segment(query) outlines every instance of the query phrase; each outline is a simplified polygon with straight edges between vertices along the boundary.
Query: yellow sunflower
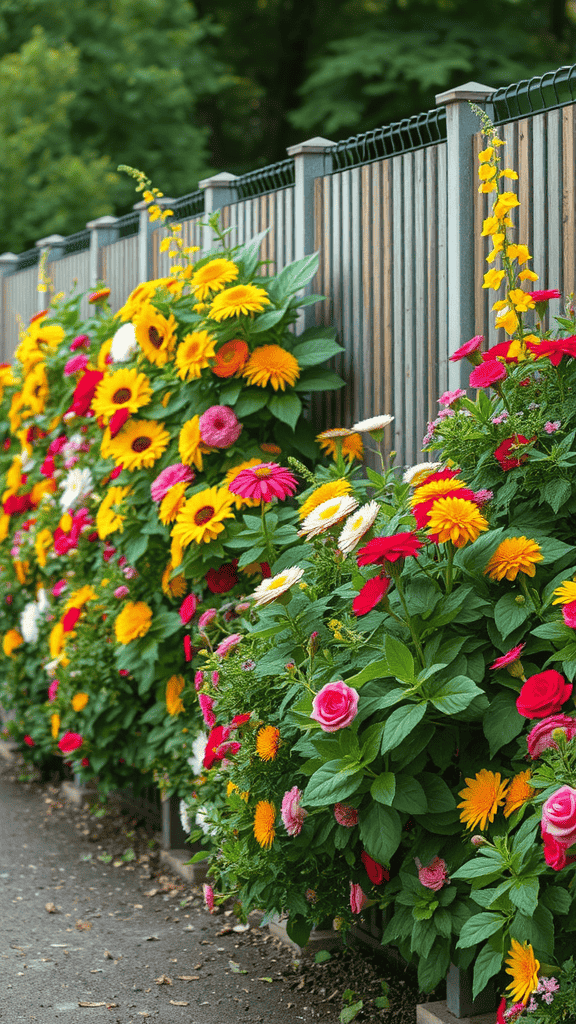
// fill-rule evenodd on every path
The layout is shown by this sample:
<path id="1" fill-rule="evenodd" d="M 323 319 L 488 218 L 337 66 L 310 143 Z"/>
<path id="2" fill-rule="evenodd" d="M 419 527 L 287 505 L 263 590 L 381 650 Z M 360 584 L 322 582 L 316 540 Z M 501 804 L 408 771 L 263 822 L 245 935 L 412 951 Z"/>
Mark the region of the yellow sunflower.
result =
<path id="1" fill-rule="evenodd" d="M 20 633 L 15 629 L 9 629 L 3 639 L 3 649 L 4 653 L 7 657 L 11 656 L 13 651 L 19 647 L 24 641 Z"/>
<path id="2" fill-rule="evenodd" d="M 103 342 L 99 349 L 97 359 L 97 369 L 103 373 L 107 370 L 108 364 L 108 357 L 111 351 L 113 338 L 109 338 Z"/>
<path id="3" fill-rule="evenodd" d="M 256 752 L 261 759 L 265 761 L 271 761 L 276 758 L 278 750 L 280 738 L 280 733 L 278 729 L 272 726 L 265 726 L 259 730 L 256 739 Z"/>
<path id="4" fill-rule="evenodd" d="M 175 716 L 184 711 L 184 706 L 179 694 L 183 691 L 185 685 L 185 681 L 182 675 L 173 675 L 167 682 L 165 695 L 167 711 L 171 716 Z"/>
<path id="5" fill-rule="evenodd" d="M 16 494 L 22 483 L 22 462 L 20 456 L 15 456 L 8 471 L 7 471 L 5 480 L 7 489 L 7 494 Z"/>
<path id="6" fill-rule="evenodd" d="M 129 601 L 116 618 L 114 625 L 116 638 L 119 643 L 126 645 L 135 639 L 146 635 L 152 623 L 152 609 L 144 602 L 133 602 Z"/>
<path id="7" fill-rule="evenodd" d="M 494 773 L 483 768 L 473 779 L 465 779 L 467 787 L 458 794 L 464 799 L 457 806 L 461 808 L 460 820 L 465 823 L 467 828 L 472 829 L 479 825 L 481 831 L 485 829 L 488 822 L 492 822 L 499 807 L 505 803 L 508 780 L 501 781 L 501 773 Z"/>
<path id="8" fill-rule="evenodd" d="M 234 481 L 239 473 L 245 469 L 251 468 L 257 465 L 262 465 L 262 460 L 257 458 L 253 458 L 244 461 L 233 467 L 226 472 L 224 480 L 225 486 L 229 488 L 230 484 Z M 231 495 L 234 500 L 234 504 L 237 510 L 243 507 L 256 507 L 260 505 L 259 500 L 247 498 L 243 498 L 239 495 Z"/>
<path id="9" fill-rule="evenodd" d="M 49 647 L 51 660 L 57 658 L 61 652 L 64 645 L 64 630 L 62 622 L 60 621 L 53 626 L 49 636 Z"/>
<path id="10" fill-rule="evenodd" d="M 445 479 L 443 478 L 416 487 L 412 496 L 411 501 L 412 507 L 432 499 L 438 499 L 453 491 L 465 488 L 467 486 L 464 482 L 457 479 L 449 478 Z"/>
<path id="11" fill-rule="evenodd" d="M 178 370 L 178 376 L 183 380 L 200 379 L 202 370 L 211 366 L 210 360 L 215 357 L 215 350 L 216 338 L 206 331 L 197 331 L 186 335 L 178 347 L 175 360 Z"/>
<path id="12" fill-rule="evenodd" d="M 185 422 L 180 431 L 178 444 L 179 448 L 179 452 L 182 462 L 187 465 L 193 465 L 198 471 L 202 471 L 203 467 L 203 455 L 210 453 L 211 449 L 202 441 L 199 423 L 199 416 L 195 415 L 193 418 Z"/>
<path id="13" fill-rule="evenodd" d="M 163 498 L 161 502 L 158 514 L 161 521 L 164 525 L 174 522 L 185 501 L 185 493 L 189 483 L 187 480 L 173 485 Z"/>
<path id="14" fill-rule="evenodd" d="M 287 383 L 292 388 L 300 376 L 300 367 L 295 357 L 279 345 L 272 344 L 258 346 L 252 353 L 242 371 L 242 376 L 247 380 L 248 384 L 265 387 L 270 383 L 275 391 L 280 390 L 284 391 Z"/>
<path id="15" fill-rule="evenodd" d="M 178 514 L 176 523 L 172 530 L 172 535 L 184 548 L 191 543 L 208 543 L 216 538 L 225 528 L 223 520 L 235 517 L 232 509 L 233 499 L 227 488 L 214 486 L 196 494 L 187 499 L 183 507 Z"/>
<path id="16" fill-rule="evenodd" d="M 124 427 L 115 438 L 111 439 L 108 448 L 110 455 L 117 464 L 130 471 L 142 468 L 150 468 L 163 454 L 170 441 L 170 434 L 164 429 L 164 425 L 150 420 L 139 420 L 137 421 L 128 421 Z"/>
<path id="17" fill-rule="evenodd" d="M 505 961 L 508 965 L 505 972 L 512 976 L 512 981 L 507 987 L 514 1001 L 521 1001 L 526 1004 L 530 995 L 538 987 L 538 971 L 540 967 L 539 961 L 535 959 L 533 948 L 527 941 L 522 945 L 513 937 L 510 942 L 512 947 L 509 951 L 509 958 Z"/>
<path id="18" fill-rule="evenodd" d="M 33 505 L 38 505 L 45 494 L 54 493 L 57 489 L 57 484 L 56 480 L 52 478 L 48 478 L 34 484 L 31 490 L 30 495 Z"/>
<path id="19" fill-rule="evenodd" d="M 82 608 L 88 601 L 97 599 L 97 593 L 91 585 L 87 584 L 77 590 L 72 592 L 65 603 L 64 610 L 65 612 L 72 608 Z"/>
<path id="20" fill-rule="evenodd" d="M 336 462 L 339 448 L 341 448 L 342 456 L 347 459 L 350 465 L 354 459 L 362 462 L 364 451 L 364 447 L 360 434 L 352 431 L 346 431 L 345 435 L 335 434 L 331 437 L 327 436 L 318 435 L 317 440 L 320 446 L 326 454 L 331 455 Z"/>
<path id="21" fill-rule="evenodd" d="M 59 325 L 45 324 L 45 317 L 41 317 L 30 324 L 15 353 L 16 358 L 22 365 L 25 376 L 36 363 L 44 360 L 47 353 L 56 351 L 65 337 L 65 330 Z"/>
<path id="22" fill-rule="evenodd" d="M 436 538 L 438 543 L 444 543 L 450 540 L 458 549 L 464 546 L 470 541 L 475 541 L 480 533 L 488 529 L 488 524 L 475 503 L 464 499 L 448 497 L 435 501 L 429 513 L 427 532 Z"/>
<path id="23" fill-rule="evenodd" d="M 227 285 L 238 278 L 239 267 L 231 261 L 221 258 L 211 260 L 194 272 L 190 280 L 190 286 L 196 298 L 202 301 L 211 297 L 210 293 L 220 291 Z"/>
<path id="24" fill-rule="evenodd" d="M 209 314 L 210 318 L 219 322 L 225 319 L 242 315 L 247 315 L 263 311 L 265 306 L 270 304 L 270 299 L 265 289 L 252 284 L 238 285 L 222 291 L 214 297 Z"/>
<path id="25" fill-rule="evenodd" d="M 78 712 L 84 709 L 89 702 L 89 698 L 87 694 L 82 692 L 79 692 L 72 697 L 71 703 L 74 711 Z"/>
<path id="26" fill-rule="evenodd" d="M 520 571 L 531 577 L 535 575 L 535 566 L 537 562 L 543 561 L 544 557 L 540 546 L 533 540 L 523 536 L 504 539 L 491 557 L 483 573 L 493 580 L 500 581 L 505 578 L 510 581 L 515 581 L 517 576 Z"/>
<path id="27" fill-rule="evenodd" d="M 150 362 L 160 367 L 164 366 L 172 357 L 174 348 L 177 340 L 176 334 L 177 322 L 172 314 L 166 319 L 153 305 L 147 305 L 135 316 L 133 321 L 138 342 L 144 354 Z"/>
<path id="28" fill-rule="evenodd" d="M 256 804 L 253 828 L 254 835 L 259 845 L 265 849 L 269 849 L 274 841 L 275 833 L 274 825 L 276 816 L 275 805 L 268 801 L 262 800 Z"/>
<path id="29" fill-rule="evenodd" d="M 187 583 L 184 575 L 180 574 L 171 578 L 171 574 L 175 568 L 170 560 L 163 573 L 161 583 L 163 592 L 168 596 L 176 598 L 183 597 L 187 589 Z"/>
<path id="30" fill-rule="evenodd" d="M 173 278 L 161 278 L 139 284 L 131 293 L 123 307 L 114 315 L 124 322 L 132 320 L 150 301 L 159 290 L 167 290 L 173 297 L 178 297 L 182 294 L 183 283 Z"/>
<path id="31" fill-rule="evenodd" d="M 553 593 L 555 597 L 553 604 L 569 604 L 576 600 L 576 577 L 572 580 L 563 581 L 560 586 L 555 589 Z"/>
<path id="32" fill-rule="evenodd" d="M 321 504 L 336 497 L 341 497 L 351 492 L 351 486 L 349 482 L 343 479 L 334 481 L 330 481 L 317 487 L 312 493 L 303 503 L 299 510 L 298 516 L 301 520 Z"/>
<path id="33" fill-rule="evenodd" d="M 104 377 L 97 387 L 95 396 L 92 402 L 92 409 L 97 417 L 103 417 L 106 423 L 120 409 L 127 409 L 131 415 L 149 403 L 152 397 L 152 391 L 148 377 L 143 373 L 139 373 L 137 369 L 120 368 L 113 373 Z"/>
<path id="34" fill-rule="evenodd" d="M 508 789 L 506 793 L 506 800 L 503 812 L 505 817 L 509 817 L 535 795 L 535 791 L 529 784 L 531 777 L 531 772 L 529 769 L 519 773 L 510 781 Z"/>
<path id="35" fill-rule="evenodd" d="M 98 533 L 100 539 L 104 539 L 109 535 L 117 531 L 122 533 L 125 516 L 121 515 L 118 509 L 125 500 L 131 489 L 129 487 L 113 486 L 108 488 L 105 496 L 99 506 L 96 516 L 96 525 Z"/>

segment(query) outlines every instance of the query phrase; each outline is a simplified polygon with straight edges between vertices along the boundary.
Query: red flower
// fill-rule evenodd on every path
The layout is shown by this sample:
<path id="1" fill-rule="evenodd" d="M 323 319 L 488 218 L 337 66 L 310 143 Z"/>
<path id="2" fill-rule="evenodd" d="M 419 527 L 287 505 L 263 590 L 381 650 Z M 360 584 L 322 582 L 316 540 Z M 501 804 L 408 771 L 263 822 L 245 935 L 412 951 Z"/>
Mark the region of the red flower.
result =
<path id="1" fill-rule="evenodd" d="M 66 732 L 58 743 L 58 746 L 62 753 L 67 754 L 81 747 L 83 743 L 83 738 L 80 734 L 71 732 Z"/>
<path id="2" fill-rule="evenodd" d="M 419 482 L 416 490 L 420 487 L 439 480 L 452 479 L 456 477 L 460 474 L 461 470 L 459 469 L 444 469 L 430 474 Z"/>
<path id="3" fill-rule="evenodd" d="M 110 479 L 111 480 L 115 479 L 119 476 L 122 471 L 122 466 L 120 465 L 111 470 L 109 475 Z"/>
<path id="4" fill-rule="evenodd" d="M 497 1015 L 496 1024 L 506 1024 L 506 1019 L 504 1016 L 504 1011 L 506 1010 L 507 1002 L 506 998 L 503 996 L 497 1010 Z"/>
<path id="5" fill-rule="evenodd" d="M 576 359 L 576 335 L 571 337 L 558 339 L 546 339 L 539 343 L 527 342 L 527 346 L 529 350 L 538 356 L 547 356 L 552 364 L 557 367 L 561 360 L 564 354 Z"/>
<path id="6" fill-rule="evenodd" d="M 40 473 L 48 478 L 52 476 L 55 469 L 55 465 L 53 456 L 47 455 L 42 464 L 40 468 Z"/>
<path id="7" fill-rule="evenodd" d="M 231 723 L 230 728 L 236 728 L 245 723 L 250 719 L 251 715 L 249 712 L 244 714 L 239 714 L 234 716 Z"/>
<path id="8" fill-rule="evenodd" d="M 192 647 L 191 642 L 191 637 L 187 634 L 184 638 L 183 642 L 185 657 L 186 662 L 190 662 L 192 657 L 191 648 Z"/>
<path id="9" fill-rule="evenodd" d="M 118 434 L 128 419 L 130 414 L 128 408 L 118 408 L 113 414 L 109 422 L 110 435 L 112 439 Z"/>
<path id="10" fill-rule="evenodd" d="M 73 630 L 77 622 L 81 612 L 80 608 L 72 607 L 67 611 L 62 620 L 62 623 L 64 632 L 69 632 Z"/>
<path id="11" fill-rule="evenodd" d="M 366 851 L 362 851 L 361 858 L 369 878 L 372 883 L 379 886 L 384 880 L 388 881 L 390 877 L 389 873 L 384 867 L 369 856 Z"/>
<path id="12" fill-rule="evenodd" d="M 265 561 L 260 563 L 260 568 L 262 575 L 263 579 L 271 578 L 271 570 L 268 562 Z"/>
<path id="13" fill-rule="evenodd" d="M 517 357 L 508 357 L 508 352 L 512 343 L 509 339 L 493 346 L 482 354 L 482 359 L 484 363 L 495 359 L 500 358 L 512 363 L 517 363 Z"/>
<path id="14" fill-rule="evenodd" d="M 541 719 L 561 711 L 562 706 L 570 697 L 573 687 L 571 683 L 567 683 L 562 675 L 555 670 L 550 669 L 529 677 L 523 685 L 516 702 L 517 711 L 525 717 L 531 719 Z"/>
<path id="15" fill-rule="evenodd" d="M 561 292 L 555 289 L 550 290 L 545 290 L 535 291 L 528 293 L 535 303 L 546 302 L 552 299 L 557 299 L 561 298 Z"/>
<path id="16" fill-rule="evenodd" d="M 226 593 L 237 583 L 239 578 L 236 569 L 238 562 L 236 558 L 233 562 L 223 564 L 217 569 L 211 569 L 206 573 L 205 578 L 206 583 L 210 591 L 215 594 Z"/>
<path id="17" fill-rule="evenodd" d="M 493 359 L 482 363 L 471 371 L 470 376 L 470 386 L 474 388 L 480 388 L 489 387 L 507 377 L 507 372 L 505 366 L 496 359 Z"/>
<path id="18" fill-rule="evenodd" d="M 33 747 L 36 745 L 35 742 L 30 735 L 26 735 L 23 737 L 24 743 L 26 743 L 29 747 Z"/>
<path id="19" fill-rule="evenodd" d="M 409 556 L 416 556 L 417 552 L 423 545 L 413 532 L 403 532 L 387 537 L 378 537 L 371 540 L 358 552 L 357 561 L 359 566 L 376 564 L 383 565 L 387 562 L 393 563 L 400 559 Z"/>
<path id="20" fill-rule="evenodd" d="M 180 617 L 183 625 L 185 625 L 189 623 L 195 614 L 197 606 L 197 597 L 193 594 L 189 594 L 182 603 L 179 610 Z"/>
<path id="21" fill-rule="evenodd" d="M 11 495 L 3 502 L 3 509 L 4 513 L 9 515 L 18 514 L 32 510 L 34 506 L 31 500 L 29 492 L 21 496 Z"/>
<path id="22" fill-rule="evenodd" d="M 208 769 L 218 760 L 222 760 L 218 753 L 218 749 L 230 736 L 230 726 L 217 726 L 211 730 L 208 737 L 203 760 L 203 766 Z"/>
<path id="23" fill-rule="evenodd" d="M 389 578 L 383 575 L 380 575 L 368 580 L 364 585 L 358 595 L 354 599 L 352 608 L 353 612 L 356 616 L 361 616 L 366 614 L 372 610 L 382 599 L 389 588 L 391 582 Z"/>
<path id="24" fill-rule="evenodd" d="M 84 416 L 89 410 L 97 387 L 104 375 L 101 371 L 86 371 L 78 382 L 74 391 L 72 405 L 68 411 L 74 413 L 78 416 Z"/>
<path id="25" fill-rule="evenodd" d="M 455 362 L 467 357 L 479 349 L 484 340 L 484 336 L 478 335 L 468 341 L 449 357 L 449 360 Z"/>
<path id="26" fill-rule="evenodd" d="M 506 667 L 519 659 L 522 651 L 525 646 L 525 643 L 521 643 L 496 659 L 494 663 L 490 667 L 491 670 L 495 670 Z"/>
<path id="27" fill-rule="evenodd" d="M 503 471 L 507 471 L 513 468 L 517 468 L 525 462 L 528 456 L 527 453 L 522 454 L 517 457 L 509 455 L 512 451 L 517 449 L 524 445 L 531 444 L 534 438 L 529 439 L 522 435 L 515 435 L 503 441 L 494 452 L 494 456 L 499 463 Z"/>

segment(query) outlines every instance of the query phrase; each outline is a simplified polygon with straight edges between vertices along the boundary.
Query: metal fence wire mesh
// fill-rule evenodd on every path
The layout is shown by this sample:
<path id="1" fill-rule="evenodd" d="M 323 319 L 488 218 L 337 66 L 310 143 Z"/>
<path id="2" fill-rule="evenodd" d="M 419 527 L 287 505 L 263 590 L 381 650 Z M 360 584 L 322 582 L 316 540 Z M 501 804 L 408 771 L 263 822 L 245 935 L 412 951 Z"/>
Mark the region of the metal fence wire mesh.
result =
<path id="1" fill-rule="evenodd" d="M 333 159 L 333 173 L 352 167 L 372 162 L 390 156 L 415 150 L 446 139 L 446 107 L 439 107 L 434 109 L 338 142 L 330 152 Z"/>
<path id="2" fill-rule="evenodd" d="M 245 174 L 237 178 L 232 184 L 237 193 L 239 201 L 294 185 L 295 180 L 294 159 L 287 159 L 279 162 Z"/>
<path id="3" fill-rule="evenodd" d="M 572 103 L 576 98 L 576 65 L 562 67 L 554 71 L 550 71 L 539 77 L 521 81 L 499 89 L 491 97 L 495 113 L 495 124 L 499 124 L 523 117 L 534 112 L 552 109 Z"/>

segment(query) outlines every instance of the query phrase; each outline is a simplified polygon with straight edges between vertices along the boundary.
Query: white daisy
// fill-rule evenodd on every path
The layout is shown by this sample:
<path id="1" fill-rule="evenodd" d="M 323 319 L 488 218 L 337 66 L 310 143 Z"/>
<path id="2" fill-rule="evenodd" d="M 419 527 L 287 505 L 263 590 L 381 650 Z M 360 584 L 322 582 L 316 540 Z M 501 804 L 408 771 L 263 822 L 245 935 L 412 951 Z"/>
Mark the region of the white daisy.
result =
<path id="1" fill-rule="evenodd" d="M 379 503 L 373 500 L 363 506 L 347 519 L 338 540 L 338 546 L 340 551 L 345 554 L 349 554 L 356 546 L 364 535 L 373 524 L 377 516 L 380 509 Z"/>
<path id="2" fill-rule="evenodd" d="M 273 577 L 263 580 L 256 588 L 251 596 L 254 600 L 254 607 L 259 607 L 272 602 L 279 596 L 288 590 L 304 576 L 304 570 L 296 566 L 287 569 Z"/>
<path id="3" fill-rule="evenodd" d="M 23 609 L 20 618 L 20 632 L 25 642 L 30 643 L 37 643 L 39 635 L 37 621 L 40 613 L 36 601 L 26 603 Z"/>
<path id="4" fill-rule="evenodd" d="M 354 497 L 347 496 L 337 497 L 324 502 L 311 511 L 303 521 L 299 536 L 312 537 L 322 533 L 352 513 L 358 506 L 358 502 Z"/>
<path id="5" fill-rule="evenodd" d="M 369 433 L 380 432 L 394 420 L 393 416 L 385 414 L 360 421 L 353 426 L 353 431 L 362 433 L 365 432 Z"/>
<path id="6" fill-rule="evenodd" d="M 189 835 L 192 831 L 192 827 L 188 813 L 187 808 L 185 801 L 181 798 L 179 805 L 179 812 L 180 820 L 182 827 L 183 831 Z"/>
<path id="7" fill-rule="evenodd" d="M 135 328 L 131 321 L 121 326 L 114 336 L 112 342 L 110 353 L 113 362 L 126 362 L 138 351 L 139 347 L 136 337 Z"/>
<path id="8" fill-rule="evenodd" d="M 89 469 L 81 469 L 75 466 L 67 475 L 59 485 L 63 488 L 63 492 L 59 500 L 61 508 L 65 513 L 80 498 L 90 493 L 93 487 L 93 480 Z"/>
<path id="9" fill-rule="evenodd" d="M 337 438 L 342 438 L 350 436 L 354 431 L 349 428 L 329 428 L 317 435 L 317 439 L 326 440 Z"/>
<path id="10" fill-rule="evenodd" d="M 424 462 L 407 468 L 403 475 L 402 481 L 415 487 L 419 485 L 426 476 L 434 472 L 441 467 L 442 462 Z"/>

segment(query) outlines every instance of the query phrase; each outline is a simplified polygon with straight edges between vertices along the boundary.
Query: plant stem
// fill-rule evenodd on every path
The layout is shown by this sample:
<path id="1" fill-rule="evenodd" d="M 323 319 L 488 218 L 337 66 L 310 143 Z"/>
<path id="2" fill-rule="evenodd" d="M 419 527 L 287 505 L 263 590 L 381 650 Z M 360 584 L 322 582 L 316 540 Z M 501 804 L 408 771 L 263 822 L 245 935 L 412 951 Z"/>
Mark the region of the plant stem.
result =
<path id="1" fill-rule="evenodd" d="M 406 616 L 406 623 L 409 627 L 413 642 L 419 657 L 421 666 L 424 667 L 424 659 L 420 641 L 414 629 L 411 617 L 408 610 L 399 576 L 395 580 L 400 599 Z"/>
<path id="2" fill-rule="evenodd" d="M 450 594 L 453 586 L 453 563 L 455 552 L 454 544 L 450 543 L 448 551 L 448 562 L 446 572 L 446 595 Z"/>

